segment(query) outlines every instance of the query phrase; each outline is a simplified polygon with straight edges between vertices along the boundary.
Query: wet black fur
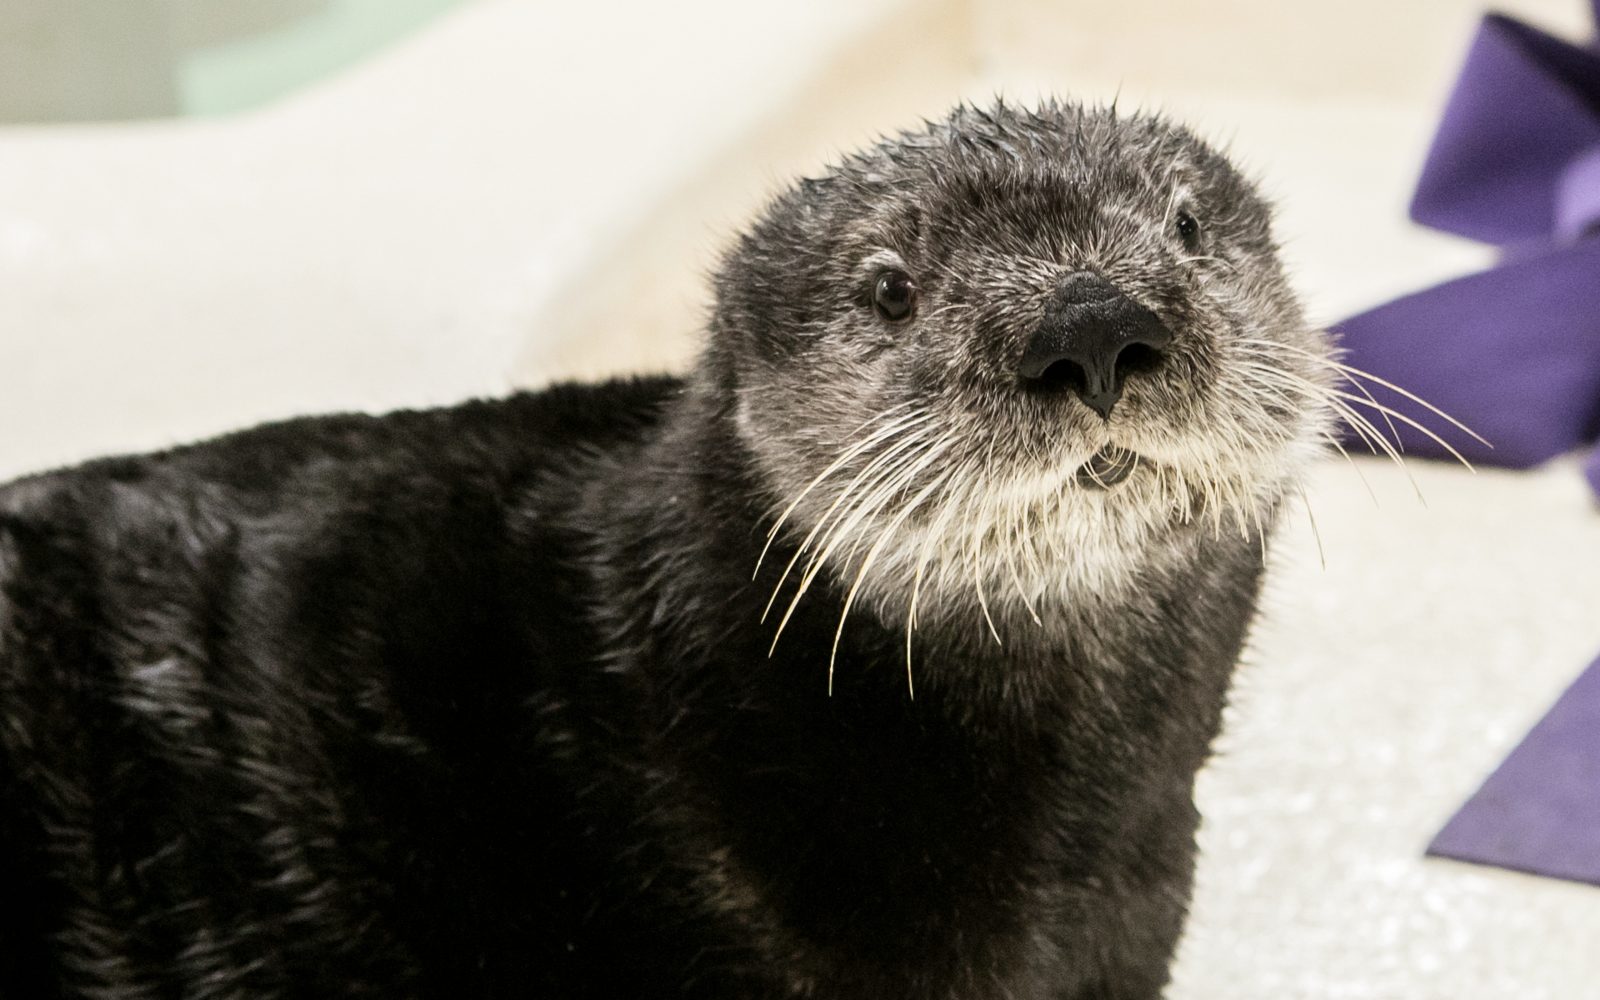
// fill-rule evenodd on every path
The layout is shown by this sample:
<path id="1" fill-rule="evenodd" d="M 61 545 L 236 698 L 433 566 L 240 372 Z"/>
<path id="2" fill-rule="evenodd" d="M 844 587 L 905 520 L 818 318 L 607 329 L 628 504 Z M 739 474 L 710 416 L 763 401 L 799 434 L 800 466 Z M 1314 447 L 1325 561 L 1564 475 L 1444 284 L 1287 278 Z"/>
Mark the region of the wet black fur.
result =
<path id="1" fill-rule="evenodd" d="M 1255 603 L 1260 538 L 1198 536 L 1191 561 L 1153 574 L 1095 630 L 1005 649 L 973 630 L 919 631 L 917 696 L 907 697 L 904 632 L 865 612 L 848 619 L 830 697 L 824 675 L 844 590 L 824 573 L 769 659 L 772 628 L 760 615 L 796 539 L 787 539 L 750 579 L 778 503 L 736 428 L 730 348 L 714 346 L 694 376 L 567 386 L 444 410 L 295 420 L 156 455 L 106 460 L 0 487 L 0 997 L 707 997 L 1150 998 L 1159 995 L 1189 897 L 1196 813 L 1190 800 Z"/>

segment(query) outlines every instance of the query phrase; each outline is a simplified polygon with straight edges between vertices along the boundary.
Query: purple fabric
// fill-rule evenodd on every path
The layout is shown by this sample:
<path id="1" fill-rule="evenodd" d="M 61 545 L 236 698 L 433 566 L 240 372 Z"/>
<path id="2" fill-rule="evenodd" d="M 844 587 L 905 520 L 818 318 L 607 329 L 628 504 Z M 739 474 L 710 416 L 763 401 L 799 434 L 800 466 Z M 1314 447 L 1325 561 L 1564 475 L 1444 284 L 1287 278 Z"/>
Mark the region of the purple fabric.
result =
<path id="1" fill-rule="evenodd" d="M 1502 265 L 1386 304 L 1335 325 L 1350 365 L 1415 393 L 1467 425 L 1494 446 L 1487 447 L 1411 401 L 1373 387 L 1377 400 L 1422 424 L 1471 461 L 1524 468 L 1593 441 L 1600 432 L 1600 236 L 1600 52 L 1567 43 L 1500 15 L 1484 17 L 1431 147 L 1411 207 L 1412 218 L 1427 225 L 1498 244 L 1505 252 Z M 1451 450 L 1405 422 L 1369 411 L 1368 418 L 1415 456 L 1451 459 Z"/>
<path id="2" fill-rule="evenodd" d="M 1548 238 L 1554 230 L 1554 191 L 1564 167 L 1576 156 L 1600 142 L 1600 55 L 1574 46 L 1505 17 L 1491 14 L 1482 22 L 1430 149 L 1411 207 L 1412 218 L 1426 225 L 1498 245 Z"/>
<path id="3" fill-rule="evenodd" d="M 1482 445 L 1402 395 L 1373 386 L 1374 401 L 1432 429 L 1472 461 L 1524 467 L 1592 442 L 1600 435 L 1600 51 L 1571 45 L 1503 16 L 1484 18 L 1430 149 L 1410 211 L 1421 223 L 1499 245 L 1501 265 L 1388 303 L 1336 325 L 1350 365 L 1417 394 L 1472 427 L 1495 447 Z M 1429 854 L 1600 884 L 1600 661 L 1595 661 L 1435 838 Z M 1447 458 L 1451 450 L 1399 419 L 1372 413 L 1370 420 L 1415 455 Z M 1587 456 L 1583 474 L 1600 498 L 1599 446 Z"/>
<path id="4" fill-rule="evenodd" d="M 1587 669 L 1435 838 L 1427 851 L 1431 855 L 1525 871 L 1600 885 L 1600 663 L 1599 659 Z"/>
<path id="5" fill-rule="evenodd" d="M 1391 302 L 1343 322 L 1338 328 L 1352 365 L 1416 393 L 1463 422 L 1493 445 L 1492 450 L 1422 407 L 1380 387 L 1371 388 L 1374 398 L 1433 430 L 1470 461 L 1526 468 L 1591 441 L 1600 421 L 1600 239 L 1589 239 L 1441 285 Z M 1449 452 L 1422 432 L 1397 419 L 1391 432 L 1379 414 L 1370 417 L 1387 436 L 1398 436 L 1408 454 L 1449 458 Z"/>
<path id="6" fill-rule="evenodd" d="M 1557 182 L 1554 209 L 1554 225 L 1557 242 L 1572 243 L 1586 235 L 1600 220 L 1600 144 L 1596 144 L 1572 159 L 1563 169 Z"/>

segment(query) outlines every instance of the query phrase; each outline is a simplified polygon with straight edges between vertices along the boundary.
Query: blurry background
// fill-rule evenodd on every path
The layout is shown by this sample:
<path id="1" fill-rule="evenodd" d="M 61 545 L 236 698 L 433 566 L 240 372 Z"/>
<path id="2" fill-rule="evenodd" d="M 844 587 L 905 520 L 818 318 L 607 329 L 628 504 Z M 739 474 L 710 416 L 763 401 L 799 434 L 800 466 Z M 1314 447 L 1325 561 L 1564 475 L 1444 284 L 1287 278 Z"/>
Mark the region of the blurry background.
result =
<path id="1" fill-rule="evenodd" d="M 233 112 L 264 104 L 357 62 L 464 0 L 31 0 L 9 0 L 0 7 L 0 121 L 97 121 Z"/>
<path id="2" fill-rule="evenodd" d="M 813 0 L 803 3 L 480 0 L 0 0 L 0 477 L 111 451 L 157 447 L 292 413 L 437 404 L 561 378 L 686 365 L 719 247 L 785 179 L 954 103 L 1055 93 L 1173 114 L 1225 146 L 1276 201 L 1286 259 L 1318 323 L 1492 262 L 1488 249 L 1411 227 L 1403 211 L 1439 111 L 1481 12 L 1474 0 L 1350 0 Z M 1170 995 L 1176 998 L 1600 998 L 1600 890 L 1420 857 L 1430 836 L 1600 648 L 1600 518 L 1569 460 L 1526 474 L 1413 465 L 1410 475 L 1364 459 L 1320 468 L 1306 506 L 1316 514 L 1321 550 L 1298 509 L 1275 552 L 1271 585 L 1219 760 L 1202 775 L 1203 855 L 1195 913 Z M 1592 33 L 1585 0 L 1519 0 L 1497 6 L 1574 40 Z"/>
<path id="3" fill-rule="evenodd" d="M 783 179 L 954 103 L 1053 92 L 1173 113 L 1231 150 L 1281 204 L 1281 239 L 1319 322 L 1488 262 L 1488 250 L 1411 228 L 1401 212 L 1432 126 L 1478 16 L 1475 0 L 1321 4 L 1260 0 L 812 0 L 802 3 L 485 0 L 0 0 L 0 126 L 0 475 L 113 450 L 151 447 L 293 412 L 432 404 L 558 377 L 682 365 L 704 311 L 703 276 L 723 242 Z M 1588 32 L 1584 0 L 1524 0 L 1512 7 L 1573 38 Z"/>

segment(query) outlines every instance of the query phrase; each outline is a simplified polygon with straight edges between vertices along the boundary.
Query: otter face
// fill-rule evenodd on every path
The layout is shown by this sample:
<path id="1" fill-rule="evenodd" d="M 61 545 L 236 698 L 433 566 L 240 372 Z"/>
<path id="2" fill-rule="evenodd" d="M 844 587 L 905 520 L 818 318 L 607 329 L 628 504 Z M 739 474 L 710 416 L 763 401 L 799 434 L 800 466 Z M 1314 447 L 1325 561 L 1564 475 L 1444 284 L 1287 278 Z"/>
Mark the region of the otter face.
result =
<path id="1" fill-rule="evenodd" d="M 1307 326 L 1277 261 L 1267 206 L 1227 161 L 1184 130 L 1159 119 L 1053 104 L 1036 111 L 959 109 L 945 121 L 882 144 L 783 194 L 729 256 L 719 277 L 711 358 L 738 388 L 738 431 L 772 493 L 784 533 L 803 544 L 802 560 L 861 581 L 876 604 L 943 603 L 969 594 L 985 604 L 1014 602 L 1030 613 L 1074 593 L 1112 591 L 1201 532 L 1258 536 L 1326 432 L 1326 336 Z"/>

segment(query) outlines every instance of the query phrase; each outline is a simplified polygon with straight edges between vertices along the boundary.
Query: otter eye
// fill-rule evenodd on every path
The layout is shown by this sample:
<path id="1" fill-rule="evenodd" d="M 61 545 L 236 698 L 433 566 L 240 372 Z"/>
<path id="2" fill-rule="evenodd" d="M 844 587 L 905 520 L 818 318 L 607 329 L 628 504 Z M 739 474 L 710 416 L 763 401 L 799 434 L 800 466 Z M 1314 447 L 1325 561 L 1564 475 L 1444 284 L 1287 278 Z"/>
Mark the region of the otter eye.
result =
<path id="1" fill-rule="evenodd" d="M 878 315 L 888 322 L 897 323 L 909 320 L 914 313 L 917 297 L 917 288 L 909 275 L 902 271 L 894 270 L 884 272 L 878 276 L 873 293 L 873 305 Z"/>
<path id="2" fill-rule="evenodd" d="M 1176 229 L 1185 246 L 1189 251 L 1193 252 L 1199 249 L 1200 224 L 1189 212 L 1180 210 L 1176 217 Z"/>

